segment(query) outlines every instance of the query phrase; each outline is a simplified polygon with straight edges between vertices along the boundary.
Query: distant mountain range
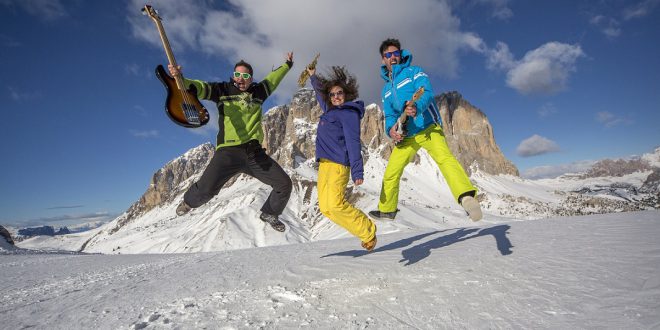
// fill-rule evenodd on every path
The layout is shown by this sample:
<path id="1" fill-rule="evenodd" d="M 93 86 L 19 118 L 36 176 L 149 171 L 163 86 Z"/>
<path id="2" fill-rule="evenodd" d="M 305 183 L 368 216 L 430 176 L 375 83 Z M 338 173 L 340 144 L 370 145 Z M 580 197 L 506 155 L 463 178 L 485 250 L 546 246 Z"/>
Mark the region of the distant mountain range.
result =
<path id="1" fill-rule="evenodd" d="M 198 179 L 213 154 L 214 148 L 211 144 L 200 145 L 168 163 L 154 174 L 146 191 L 125 213 L 102 227 L 83 233 L 71 235 L 66 243 L 58 242 L 57 247 L 86 252 L 117 253 L 156 253 L 212 251 L 294 243 L 348 237 L 347 233 L 322 215 L 318 210 L 316 184 L 317 166 L 314 156 L 316 125 L 321 112 L 311 90 L 302 89 L 293 96 L 291 103 L 270 109 L 264 116 L 265 147 L 270 155 L 278 161 L 291 176 L 295 188 L 281 218 L 289 227 L 284 234 L 275 232 L 258 219 L 258 210 L 268 194 L 269 187 L 252 178 L 241 175 L 228 182 L 218 195 L 206 204 L 182 217 L 177 217 L 174 211 L 187 188 Z M 468 172 L 479 191 L 478 197 L 485 212 L 484 223 L 561 216 L 641 210 L 660 207 L 660 149 L 633 160 L 603 160 L 585 173 L 567 175 L 554 179 L 529 180 L 519 177 L 518 170 L 501 152 L 495 141 L 495 133 L 485 114 L 465 100 L 456 91 L 435 97 L 443 115 L 443 126 L 449 146 Z M 406 170 L 402 179 L 399 206 L 401 210 L 396 221 L 377 222 L 379 233 L 409 230 L 413 228 L 454 228 L 474 225 L 453 198 L 440 171 L 425 151 L 421 150 Z M 367 107 L 362 123 L 363 156 L 365 161 L 365 184 L 358 187 L 349 185 L 347 195 L 350 201 L 366 212 L 377 207 L 381 181 L 393 145 L 383 134 L 383 113 L 376 104 Z M 49 240 L 27 241 L 22 242 L 27 247 L 49 247 Z"/>

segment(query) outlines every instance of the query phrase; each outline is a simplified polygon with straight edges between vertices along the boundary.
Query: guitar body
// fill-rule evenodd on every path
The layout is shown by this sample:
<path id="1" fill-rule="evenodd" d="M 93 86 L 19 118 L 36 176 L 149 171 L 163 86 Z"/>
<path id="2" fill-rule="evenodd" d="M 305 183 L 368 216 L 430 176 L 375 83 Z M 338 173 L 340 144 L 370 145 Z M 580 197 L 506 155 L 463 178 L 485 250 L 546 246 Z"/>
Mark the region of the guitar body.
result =
<path id="1" fill-rule="evenodd" d="M 165 87 L 167 94 L 165 105 L 165 109 L 166 113 L 171 120 L 177 124 L 185 127 L 192 128 L 200 127 L 208 123 L 210 118 L 208 111 L 201 103 L 198 99 L 196 95 L 187 90 L 179 90 L 175 79 L 168 75 L 162 65 L 158 65 L 156 69 L 156 75 Z"/>

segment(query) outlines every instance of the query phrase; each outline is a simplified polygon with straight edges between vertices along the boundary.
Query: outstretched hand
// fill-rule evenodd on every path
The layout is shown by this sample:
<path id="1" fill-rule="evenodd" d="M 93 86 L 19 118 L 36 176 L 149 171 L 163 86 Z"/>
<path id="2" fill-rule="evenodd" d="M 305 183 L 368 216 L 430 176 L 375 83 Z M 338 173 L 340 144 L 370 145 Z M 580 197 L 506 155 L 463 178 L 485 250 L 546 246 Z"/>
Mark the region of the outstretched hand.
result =
<path id="1" fill-rule="evenodd" d="M 288 62 L 293 62 L 293 52 L 288 52 L 286 55 L 285 60 Z"/>

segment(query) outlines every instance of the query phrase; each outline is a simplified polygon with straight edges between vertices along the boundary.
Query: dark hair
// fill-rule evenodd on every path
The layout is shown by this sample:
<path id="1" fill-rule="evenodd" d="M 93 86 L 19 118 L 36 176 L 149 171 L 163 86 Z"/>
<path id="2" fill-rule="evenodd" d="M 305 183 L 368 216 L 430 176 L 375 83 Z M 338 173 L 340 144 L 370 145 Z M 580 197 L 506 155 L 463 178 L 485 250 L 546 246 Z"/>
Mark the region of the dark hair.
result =
<path id="1" fill-rule="evenodd" d="M 247 68 L 249 73 L 252 77 L 253 73 L 253 71 L 252 66 L 248 63 L 241 59 L 240 61 L 236 63 L 234 67 L 234 71 L 235 71 L 237 67 L 242 66 Z"/>
<path id="2" fill-rule="evenodd" d="M 341 87 L 344 93 L 345 101 L 352 101 L 358 98 L 359 94 L 358 89 L 358 84 L 355 76 L 347 72 L 344 66 L 332 66 L 330 72 L 327 77 L 315 73 L 321 84 L 321 91 L 322 97 L 326 104 L 332 106 L 329 95 L 328 95 L 331 89 L 336 86 Z"/>
<path id="3" fill-rule="evenodd" d="M 400 40 L 392 38 L 388 38 L 381 43 L 379 50 L 379 55 L 382 56 L 384 51 L 388 48 L 388 47 L 393 46 L 400 50 L 401 48 Z"/>

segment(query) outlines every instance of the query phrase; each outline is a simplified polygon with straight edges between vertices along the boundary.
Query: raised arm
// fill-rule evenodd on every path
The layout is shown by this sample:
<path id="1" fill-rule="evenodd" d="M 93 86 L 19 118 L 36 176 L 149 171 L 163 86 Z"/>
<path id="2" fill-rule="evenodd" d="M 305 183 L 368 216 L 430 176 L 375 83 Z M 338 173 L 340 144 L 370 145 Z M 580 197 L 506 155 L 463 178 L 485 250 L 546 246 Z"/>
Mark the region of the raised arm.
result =
<path id="1" fill-rule="evenodd" d="M 315 71 L 314 69 L 307 69 L 310 74 L 310 81 L 313 88 L 315 92 L 316 99 L 320 106 L 323 113 L 327 112 L 327 105 L 322 96 L 322 90 L 321 92 L 322 87 L 321 83 L 318 78 L 315 74 L 314 75 Z"/>
<path id="2" fill-rule="evenodd" d="M 286 62 L 282 65 L 273 71 L 268 74 L 261 83 L 265 88 L 268 97 L 271 93 L 272 94 L 284 77 L 289 71 L 293 65 L 293 52 L 288 52 L 285 57 Z"/>

